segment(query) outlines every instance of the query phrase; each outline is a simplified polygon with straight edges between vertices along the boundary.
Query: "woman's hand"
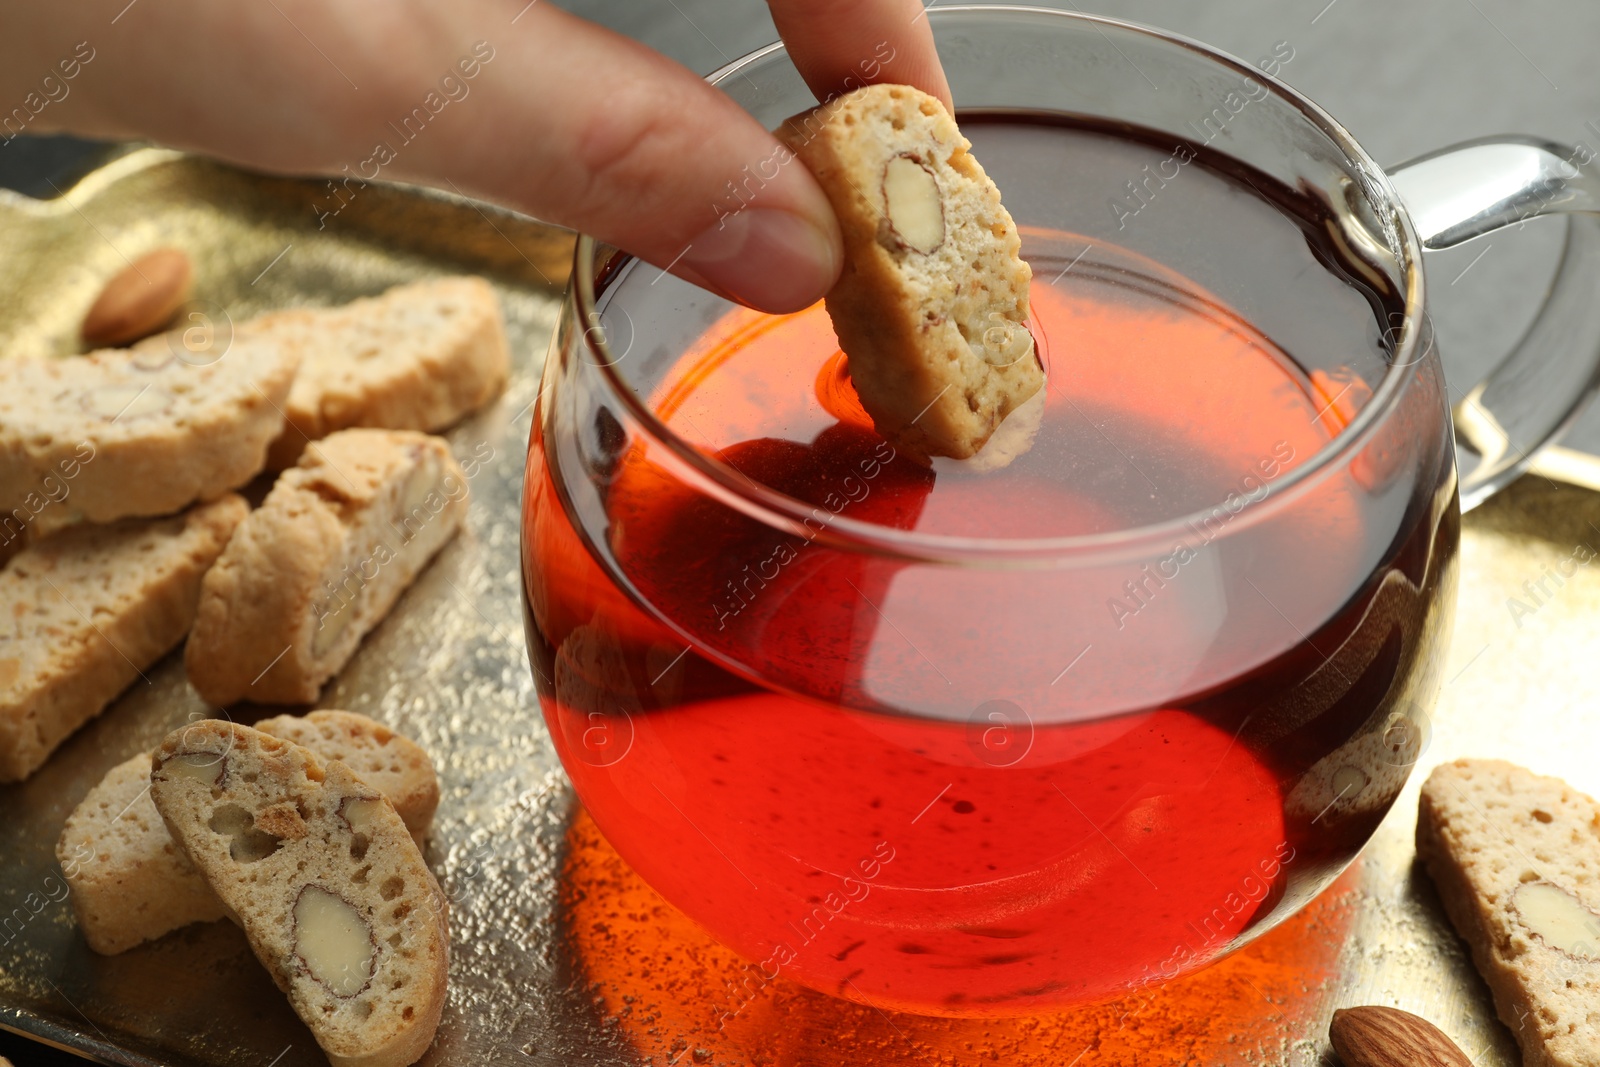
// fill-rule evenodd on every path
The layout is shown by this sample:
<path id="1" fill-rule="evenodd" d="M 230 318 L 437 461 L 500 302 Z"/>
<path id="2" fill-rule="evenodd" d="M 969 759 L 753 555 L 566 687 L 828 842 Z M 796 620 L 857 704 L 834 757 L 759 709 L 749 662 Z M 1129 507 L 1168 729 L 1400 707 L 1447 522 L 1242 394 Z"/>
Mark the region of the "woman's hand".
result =
<path id="1" fill-rule="evenodd" d="M 142 137 L 272 172 L 410 180 L 477 195 L 603 239 L 699 284 L 766 311 L 791 311 L 810 305 L 830 287 L 842 264 L 838 225 L 816 181 L 748 114 L 689 70 L 635 42 L 536 0 L 236 0 L 76 0 L 68 5 L 6 0 L 0 4 L 0 108 L 22 107 L 0 129 L 0 143 L 19 132 L 68 131 L 97 137 Z M 874 82 L 905 82 L 950 100 L 919 0 L 769 0 L 774 18 L 807 82 L 820 97 Z M 83 52 L 80 41 L 94 56 L 64 83 L 56 64 Z M 48 107 L 32 112 L 44 77 L 56 79 Z"/>

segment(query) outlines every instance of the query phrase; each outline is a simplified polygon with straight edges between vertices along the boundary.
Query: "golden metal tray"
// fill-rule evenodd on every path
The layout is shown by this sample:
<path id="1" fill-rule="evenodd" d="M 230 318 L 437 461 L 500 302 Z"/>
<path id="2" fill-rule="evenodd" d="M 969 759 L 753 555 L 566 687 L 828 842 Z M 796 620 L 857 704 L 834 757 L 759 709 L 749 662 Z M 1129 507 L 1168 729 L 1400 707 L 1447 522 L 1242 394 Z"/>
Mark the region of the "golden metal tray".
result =
<path id="1" fill-rule="evenodd" d="M 366 712 L 418 739 L 437 761 L 444 792 L 427 857 L 452 901 L 452 990 L 438 1038 L 423 1064 L 614 1065 L 1010 1064 L 1014 1065 L 1325 1064 L 1327 1020 L 1336 1006 L 1393 1003 L 1434 1019 L 1483 1067 L 1513 1067 L 1517 1052 L 1412 858 L 1416 785 L 1434 763 L 1465 754 L 1505 756 L 1600 795 L 1600 674 L 1589 659 L 1600 646 L 1600 567 L 1572 565 L 1600 549 L 1600 494 L 1532 474 L 1465 522 L 1460 608 L 1445 689 L 1416 776 L 1358 865 L 1305 912 L 1237 955 L 1178 984 L 1062 1016 L 1014 1020 L 946 1020 L 883 1014 L 783 983 L 752 983 L 744 965 L 662 901 L 629 871 L 577 808 L 538 715 L 523 641 L 518 576 L 518 502 L 532 402 L 570 261 L 571 236 L 522 217 L 448 195 L 383 185 L 343 186 L 257 176 L 171 152 L 143 148 L 110 162 L 53 202 L 0 193 L 0 353 L 74 353 L 79 319 L 104 279 L 145 249 L 170 242 L 189 249 L 198 263 L 197 309 L 219 323 L 285 304 L 334 304 L 433 272 L 478 272 L 497 284 L 505 305 L 516 370 L 503 399 L 449 434 L 458 456 L 478 459 L 469 522 L 323 696 L 322 705 Z M 314 1067 L 327 1062 L 232 926 L 199 925 L 113 958 L 95 956 L 77 934 L 53 847 L 66 814 L 106 770 L 207 709 L 169 656 L 24 784 L 0 788 L 0 1026 L 112 1064 Z M 1598 485 L 1596 464 L 1569 454 L 1550 473 Z M 242 722 L 273 712 L 241 707 Z"/>

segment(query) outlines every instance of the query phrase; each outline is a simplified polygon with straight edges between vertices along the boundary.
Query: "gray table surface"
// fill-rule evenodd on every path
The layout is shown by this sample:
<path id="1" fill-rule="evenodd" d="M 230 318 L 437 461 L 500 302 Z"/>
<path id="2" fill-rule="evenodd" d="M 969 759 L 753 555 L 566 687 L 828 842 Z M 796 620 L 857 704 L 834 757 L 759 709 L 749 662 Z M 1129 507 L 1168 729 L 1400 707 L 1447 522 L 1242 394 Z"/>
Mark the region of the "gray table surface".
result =
<path id="1" fill-rule="evenodd" d="M 1244 57 L 1266 54 L 1279 40 L 1292 43 L 1296 55 L 1282 75 L 1339 119 L 1380 162 L 1396 163 L 1436 147 L 1487 134 L 1522 132 L 1600 148 L 1600 78 L 1595 55 L 1600 36 L 1600 4 L 1590 0 L 1178 0 L 1087 0 L 1082 5 L 1044 0 L 1037 5 L 1089 11 L 1171 29 Z M 1517 338 L 1549 279 L 1559 247 L 1558 224 L 1533 222 L 1522 233 L 1497 235 L 1429 258 L 1428 269 L 1435 300 L 1433 309 L 1453 385 L 1464 389 Z M 647 43 L 698 72 L 707 72 L 776 38 L 772 23 L 759 0 L 561 0 L 561 6 Z M 69 181 L 94 158 L 94 146 L 53 138 L 12 142 L 0 151 L 0 185 L 37 195 L 50 189 L 46 179 Z M 78 1062 L 0 1033 L 0 1052 L 21 1065 Z M 1568 435 L 1567 444 L 1600 453 L 1600 408 L 1593 408 Z"/>

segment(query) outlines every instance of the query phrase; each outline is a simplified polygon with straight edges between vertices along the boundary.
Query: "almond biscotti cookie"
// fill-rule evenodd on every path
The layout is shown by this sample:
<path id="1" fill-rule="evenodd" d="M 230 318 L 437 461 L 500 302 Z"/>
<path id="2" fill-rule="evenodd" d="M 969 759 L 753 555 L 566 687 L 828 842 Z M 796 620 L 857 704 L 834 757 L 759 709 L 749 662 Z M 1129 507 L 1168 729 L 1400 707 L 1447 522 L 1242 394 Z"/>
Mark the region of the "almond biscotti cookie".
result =
<path id="1" fill-rule="evenodd" d="M 184 655 L 190 682 L 208 702 L 222 707 L 246 698 L 259 703 L 310 703 L 354 653 L 360 641 L 384 616 L 433 555 L 454 536 L 466 512 L 468 482 L 443 439 L 415 432 L 357 429 L 339 432 L 308 448 L 298 466 L 282 474 L 261 507 L 245 521 L 205 580 L 198 615 Z"/>
<path id="2" fill-rule="evenodd" d="M 31 540 L 82 520 L 103 523 L 126 517 L 164 515 L 246 484 L 264 468 L 267 448 L 283 427 L 283 407 L 301 358 L 293 339 L 257 335 L 241 327 L 221 354 L 189 352 L 178 333 L 155 336 L 130 349 L 111 349 L 65 359 L 0 359 L 0 516 L 25 516 Z"/>
<path id="3" fill-rule="evenodd" d="M 398 286 L 377 297 L 360 299 L 336 308 L 274 312 L 252 321 L 252 328 L 296 339 L 305 355 L 285 406 L 287 424 L 270 449 L 268 461 L 273 470 L 293 466 L 307 443 L 343 429 L 361 427 L 437 431 L 454 423 L 499 395 L 509 374 L 509 354 L 498 297 L 488 281 L 468 276 L 427 280 Z"/>
<path id="4" fill-rule="evenodd" d="M 71 529 L 22 551 L 0 571 L 0 736 L 0 781 L 16 781 L 31 775 L 63 740 L 94 716 L 145 670 L 179 643 L 195 618 L 203 577 L 249 509 L 242 498 L 234 494 L 163 519 L 130 519 L 109 525 L 87 525 Z"/>
<path id="5" fill-rule="evenodd" d="M 151 753 L 144 752 L 113 768 L 68 816 L 56 849 L 69 883 L 79 927 L 92 950 L 114 955 L 191 923 L 213 921 L 226 915 L 219 900 L 171 837 L 150 796 Z M 255 724 L 261 732 L 300 744 L 326 762 L 337 760 L 387 796 L 418 843 L 424 839 L 438 803 L 439 787 L 430 759 L 419 746 L 366 716 L 328 709 L 301 717 L 281 716 Z M 90 862 L 67 866 L 69 856 L 91 855 Z"/>
<path id="6" fill-rule="evenodd" d="M 305 748 L 250 728 L 209 719 L 172 732 L 155 751 L 150 774 L 153 802 L 181 848 L 243 929 L 252 948 L 335 1067 L 404 1067 L 418 1059 L 433 1040 L 446 995 L 449 944 L 446 901 L 403 821 L 387 799 L 338 761 L 325 764 Z"/>
<path id="7" fill-rule="evenodd" d="M 1499 1016 L 1518 1038 L 1526 1067 L 1600 1067 L 1600 804 L 1558 779 L 1536 775 L 1516 765 L 1496 760 L 1461 760 L 1436 768 L 1422 788 L 1417 835 L 1418 852 L 1435 884 L 1454 927 L 1470 947 L 1474 962 L 1490 987 Z"/>
<path id="8" fill-rule="evenodd" d="M 964 459 L 977 453 L 1006 416 L 1043 388 L 1044 375 L 1028 331 L 1030 267 L 1020 257 L 1020 236 L 997 191 L 944 106 L 936 98 L 904 85 L 875 85 L 855 90 L 787 121 L 776 134 L 817 177 L 839 217 L 847 255 L 842 275 L 825 299 L 857 392 L 879 433 L 904 452 Z"/>

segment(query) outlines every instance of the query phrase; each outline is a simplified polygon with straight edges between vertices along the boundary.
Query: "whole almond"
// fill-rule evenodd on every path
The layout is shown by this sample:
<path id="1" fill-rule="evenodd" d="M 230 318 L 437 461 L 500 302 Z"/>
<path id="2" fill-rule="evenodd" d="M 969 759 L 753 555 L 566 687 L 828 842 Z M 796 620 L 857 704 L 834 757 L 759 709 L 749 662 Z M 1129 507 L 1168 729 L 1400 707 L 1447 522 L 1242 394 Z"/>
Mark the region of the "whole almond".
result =
<path id="1" fill-rule="evenodd" d="M 1380 1006 L 1360 1006 L 1334 1012 L 1330 1028 L 1330 1041 L 1346 1067 L 1472 1067 L 1472 1063 L 1463 1051 L 1434 1025 L 1418 1016 L 1395 1008 Z"/>
<path id="2" fill-rule="evenodd" d="M 81 334 L 85 343 L 95 348 L 126 345 L 158 331 L 167 325 L 189 296 L 193 273 L 189 257 L 181 250 L 169 247 L 155 250 L 139 257 L 107 283 L 83 320 Z"/>

